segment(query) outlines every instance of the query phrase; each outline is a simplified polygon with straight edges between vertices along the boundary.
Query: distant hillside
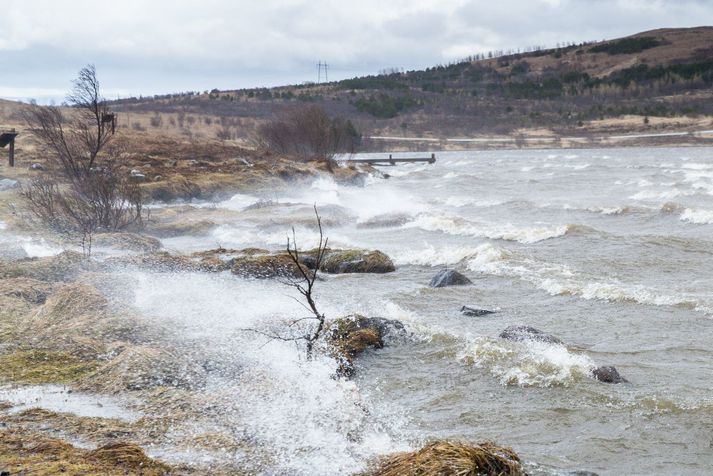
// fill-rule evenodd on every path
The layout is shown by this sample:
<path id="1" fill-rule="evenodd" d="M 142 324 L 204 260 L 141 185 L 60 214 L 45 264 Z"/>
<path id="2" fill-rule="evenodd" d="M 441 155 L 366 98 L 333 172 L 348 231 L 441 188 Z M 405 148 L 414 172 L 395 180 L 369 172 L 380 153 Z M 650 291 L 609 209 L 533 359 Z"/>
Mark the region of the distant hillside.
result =
<path id="1" fill-rule="evenodd" d="M 115 103 L 116 109 L 152 120 L 139 127 L 174 127 L 187 133 L 210 126 L 216 135 L 226 139 L 245 138 L 255 125 L 285 106 L 302 102 L 322 104 L 330 113 L 349 117 L 367 134 L 441 137 L 462 135 L 511 133 L 522 129 L 545 128 L 557 134 L 571 134 L 586 125 L 624 116 L 641 115 L 641 129 L 657 118 L 713 116 L 713 26 L 686 29 L 660 29 L 610 41 L 575 45 L 500 56 L 482 55 L 459 62 L 416 71 L 370 76 L 317 85 L 312 84 L 287 86 L 268 89 L 249 89 L 125 99 Z"/>

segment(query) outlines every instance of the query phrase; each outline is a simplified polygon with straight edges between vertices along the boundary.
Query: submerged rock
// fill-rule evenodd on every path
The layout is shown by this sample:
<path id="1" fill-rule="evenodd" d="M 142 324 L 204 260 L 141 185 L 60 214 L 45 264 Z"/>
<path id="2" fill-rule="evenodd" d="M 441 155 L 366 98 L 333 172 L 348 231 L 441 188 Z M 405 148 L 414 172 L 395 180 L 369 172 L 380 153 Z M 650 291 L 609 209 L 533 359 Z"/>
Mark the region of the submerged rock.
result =
<path id="1" fill-rule="evenodd" d="M 518 341 L 524 341 L 531 340 L 551 344 L 563 345 L 563 342 L 558 338 L 550 334 L 529 326 L 510 326 L 500 333 L 499 337 L 507 340 Z"/>
<path id="2" fill-rule="evenodd" d="M 616 368 L 612 366 L 602 366 L 597 368 L 592 371 L 593 376 L 595 379 L 605 383 L 610 383 L 614 384 L 623 383 L 627 383 L 628 381 L 620 375 Z"/>
<path id="3" fill-rule="evenodd" d="M 487 310 L 474 307 L 470 306 L 463 306 L 460 311 L 463 314 L 467 316 L 476 317 L 495 313 L 493 311 Z"/>
<path id="4" fill-rule="evenodd" d="M 520 458 L 511 448 L 503 447 L 491 442 L 473 444 L 445 441 L 435 441 L 416 451 L 399 453 L 385 457 L 378 461 L 374 468 L 365 474 L 369 476 L 410 476 L 433 475 L 479 475 L 522 476 L 526 474 L 522 467 Z"/>
<path id="5" fill-rule="evenodd" d="M 456 270 L 450 268 L 446 268 L 438 272 L 432 279 L 428 285 L 435 288 L 451 286 L 472 284 L 471 280 Z"/>
<path id="6" fill-rule="evenodd" d="M 321 265 L 320 270 L 331 274 L 354 273 L 387 273 L 395 271 L 395 267 L 392 261 L 387 255 L 380 251 L 376 250 L 372 251 L 360 250 L 335 250 L 333 251 L 328 251 Z"/>

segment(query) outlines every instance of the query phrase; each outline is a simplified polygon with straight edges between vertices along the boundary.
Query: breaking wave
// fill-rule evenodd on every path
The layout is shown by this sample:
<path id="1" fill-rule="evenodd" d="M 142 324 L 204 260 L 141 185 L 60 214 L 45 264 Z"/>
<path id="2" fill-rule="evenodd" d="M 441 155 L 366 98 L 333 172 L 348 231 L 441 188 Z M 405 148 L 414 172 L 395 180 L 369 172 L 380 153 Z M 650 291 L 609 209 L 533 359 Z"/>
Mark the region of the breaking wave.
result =
<path id="1" fill-rule="evenodd" d="M 421 214 L 414 220 L 404 225 L 403 228 L 417 228 L 427 231 L 435 231 L 453 235 L 471 236 L 510 241 L 515 241 L 526 244 L 530 244 L 553 238 L 564 236 L 570 229 L 571 225 L 549 226 L 525 228 L 519 228 L 509 224 L 502 225 L 482 224 L 474 223 L 459 217 L 428 214 Z"/>
<path id="2" fill-rule="evenodd" d="M 502 385 L 511 386 L 534 386 L 539 387 L 562 386 L 568 386 L 591 375 L 591 371 L 596 367 L 593 361 L 586 355 L 572 353 L 563 345 L 532 341 L 514 342 L 484 338 L 479 338 L 474 341 L 461 357 L 463 361 L 476 367 L 489 371 Z"/>

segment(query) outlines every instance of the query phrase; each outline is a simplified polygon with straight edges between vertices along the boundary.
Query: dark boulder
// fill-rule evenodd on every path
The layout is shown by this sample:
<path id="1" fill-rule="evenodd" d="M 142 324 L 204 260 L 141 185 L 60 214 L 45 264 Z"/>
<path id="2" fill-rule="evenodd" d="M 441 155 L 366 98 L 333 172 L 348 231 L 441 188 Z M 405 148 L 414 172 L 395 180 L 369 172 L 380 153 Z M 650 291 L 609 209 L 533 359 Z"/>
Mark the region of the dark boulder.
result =
<path id="1" fill-rule="evenodd" d="M 493 311 L 487 310 L 474 307 L 470 306 L 463 306 L 460 311 L 463 314 L 467 316 L 476 317 L 495 313 Z"/>
<path id="2" fill-rule="evenodd" d="M 433 277 L 429 284 L 429 286 L 434 288 L 450 286 L 472 284 L 472 281 L 464 275 L 453 269 L 448 268 L 440 271 Z"/>
<path id="3" fill-rule="evenodd" d="M 508 326 L 498 337 L 508 340 L 517 341 L 526 341 L 531 340 L 551 344 L 556 344 L 563 345 L 562 341 L 556 337 L 540 330 L 529 326 Z"/>
<path id="4" fill-rule="evenodd" d="M 623 383 L 627 383 L 628 381 L 620 375 L 616 368 L 612 366 L 602 366 L 593 370 L 592 373 L 595 379 L 605 383 L 610 383 L 614 384 Z"/>

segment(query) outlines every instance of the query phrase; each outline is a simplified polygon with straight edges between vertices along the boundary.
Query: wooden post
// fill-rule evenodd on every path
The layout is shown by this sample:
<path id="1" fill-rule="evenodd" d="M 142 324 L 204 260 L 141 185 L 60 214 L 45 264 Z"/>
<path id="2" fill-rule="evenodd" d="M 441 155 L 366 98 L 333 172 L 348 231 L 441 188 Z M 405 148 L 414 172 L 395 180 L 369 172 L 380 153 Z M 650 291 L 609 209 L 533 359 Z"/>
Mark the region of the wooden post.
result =
<path id="1" fill-rule="evenodd" d="M 9 165 L 10 167 L 14 167 L 14 137 L 9 143 Z"/>

